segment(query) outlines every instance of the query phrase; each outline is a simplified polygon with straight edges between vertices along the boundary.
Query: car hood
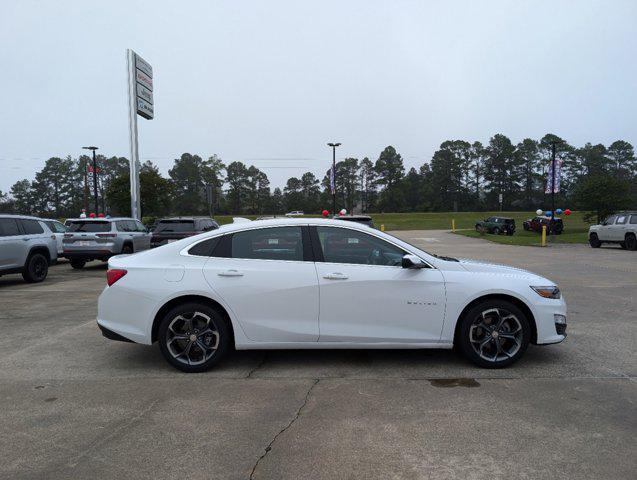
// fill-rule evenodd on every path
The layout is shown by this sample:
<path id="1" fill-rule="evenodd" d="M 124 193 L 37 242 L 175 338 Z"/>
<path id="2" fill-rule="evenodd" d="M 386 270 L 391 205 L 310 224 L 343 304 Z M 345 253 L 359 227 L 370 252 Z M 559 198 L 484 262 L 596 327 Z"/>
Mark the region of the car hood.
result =
<path id="1" fill-rule="evenodd" d="M 467 259 L 459 259 L 459 262 L 464 269 L 470 272 L 495 274 L 526 279 L 536 282 L 543 282 L 542 285 L 553 285 L 554 283 L 547 279 L 527 270 L 509 266 Z"/>

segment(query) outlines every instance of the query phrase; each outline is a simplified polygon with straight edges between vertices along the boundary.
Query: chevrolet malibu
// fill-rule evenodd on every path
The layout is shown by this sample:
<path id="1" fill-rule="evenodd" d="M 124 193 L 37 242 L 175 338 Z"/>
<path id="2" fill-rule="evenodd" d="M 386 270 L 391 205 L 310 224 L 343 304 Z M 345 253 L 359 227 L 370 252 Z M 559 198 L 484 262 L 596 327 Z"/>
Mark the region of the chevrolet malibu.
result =
<path id="1" fill-rule="evenodd" d="M 551 281 L 527 271 L 509 267 L 432 255 L 386 233 L 349 221 L 308 219 L 277 219 L 237 223 L 133 255 L 110 258 L 106 287 L 99 299 L 97 322 L 105 337 L 149 345 L 157 342 L 167 362 L 185 372 L 202 372 L 220 361 L 229 349 L 399 349 L 450 348 L 455 347 L 478 366 L 490 368 L 507 367 L 522 357 L 529 343 L 544 345 L 562 342 L 566 336 L 566 306 L 558 287 Z"/>

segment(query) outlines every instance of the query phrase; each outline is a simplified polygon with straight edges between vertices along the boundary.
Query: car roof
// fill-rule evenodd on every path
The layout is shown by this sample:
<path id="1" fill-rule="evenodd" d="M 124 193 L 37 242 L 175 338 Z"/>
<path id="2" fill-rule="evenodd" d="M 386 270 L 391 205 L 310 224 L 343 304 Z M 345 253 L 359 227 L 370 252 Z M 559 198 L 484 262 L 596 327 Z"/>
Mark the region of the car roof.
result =
<path id="1" fill-rule="evenodd" d="M 106 221 L 127 220 L 131 220 L 136 221 L 136 219 L 129 217 L 100 217 L 92 218 L 86 217 L 88 218 L 67 218 L 66 221 L 86 221 L 90 222 L 95 221 Z"/>
<path id="2" fill-rule="evenodd" d="M 370 231 L 370 227 L 364 224 L 355 222 L 345 222 L 341 220 L 334 219 L 314 218 L 292 218 L 283 217 L 276 218 L 243 222 L 240 222 L 221 225 L 219 229 L 214 230 L 215 235 L 229 232 L 259 228 L 282 226 L 300 226 L 304 225 L 323 226 L 331 226 L 354 229 L 364 231 Z"/>
<path id="3" fill-rule="evenodd" d="M 157 220 L 159 222 L 164 221 L 185 220 L 187 221 L 192 220 L 210 220 L 215 221 L 212 218 L 204 216 L 180 216 L 178 217 L 167 217 L 161 218 Z"/>
<path id="4" fill-rule="evenodd" d="M 24 219 L 28 219 L 42 221 L 49 220 L 47 219 L 43 219 L 38 217 L 26 215 L 14 214 L 0 214 L 0 218 L 7 218 Z"/>

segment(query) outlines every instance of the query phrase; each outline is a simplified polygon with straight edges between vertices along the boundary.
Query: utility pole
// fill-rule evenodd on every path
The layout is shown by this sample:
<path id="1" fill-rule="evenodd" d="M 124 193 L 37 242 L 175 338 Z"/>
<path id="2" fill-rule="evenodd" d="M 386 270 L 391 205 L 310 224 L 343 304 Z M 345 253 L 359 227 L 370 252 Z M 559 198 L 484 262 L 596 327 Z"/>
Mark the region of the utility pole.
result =
<path id="1" fill-rule="evenodd" d="M 99 148 L 94 146 L 90 146 L 88 147 L 81 147 L 84 149 L 91 150 L 93 158 L 93 183 L 94 193 L 95 211 L 96 217 L 98 214 L 99 207 L 98 200 L 97 174 L 96 155 L 95 151 Z"/>
<path id="2" fill-rule="evenodd" d="M 340 143 L 334 143 L 333 142 L 326 144 L 330 147 L 332 147 L 333 153 L 333 158 L 332 171 L 330 177 L 330 187 L 332 192 L 333 202 L 333 215 L 337 215 L 336 208 L 336 190 L 335 186 L 336 178 L 335 179 L 336 174 L 335 165 L 336 165 L 335 158 L 335 154 L 336 148 L 342 144 Z"/>

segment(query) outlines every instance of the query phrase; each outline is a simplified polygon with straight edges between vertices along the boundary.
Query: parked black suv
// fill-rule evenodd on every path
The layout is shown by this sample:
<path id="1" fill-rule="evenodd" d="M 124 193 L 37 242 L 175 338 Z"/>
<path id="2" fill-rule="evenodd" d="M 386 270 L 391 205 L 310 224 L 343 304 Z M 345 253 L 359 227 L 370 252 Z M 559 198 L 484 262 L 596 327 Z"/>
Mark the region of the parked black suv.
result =
<path id="1" fill-rule="evenodd" d="M 166 218 L 159 220 L 152 234 L 150 246 L 153 248 L 178 240 L 212 230 L 219 228 L 219 225 L 212 219 L 205 217 L 177 217 L 173 218 Z"/>

